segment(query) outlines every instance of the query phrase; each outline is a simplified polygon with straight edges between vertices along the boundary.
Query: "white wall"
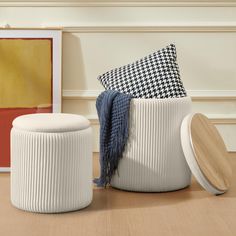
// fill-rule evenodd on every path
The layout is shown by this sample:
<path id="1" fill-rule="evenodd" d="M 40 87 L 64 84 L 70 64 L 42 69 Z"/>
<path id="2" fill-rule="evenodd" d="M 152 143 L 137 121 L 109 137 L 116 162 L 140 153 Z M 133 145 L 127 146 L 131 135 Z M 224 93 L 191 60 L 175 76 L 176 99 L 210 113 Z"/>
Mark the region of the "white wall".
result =
<path id="1" fill-rule="evenodd" d="M 141 1 L 113 1 L 108 1 L 18 1 L 0 1 L 0 26 L 8 24 L 14 27 L 63 27 L 63 112 L 83 114 L 91 119 L 95 131 L 94 150 L 98 151 L 98 122 L 96 117 L 95 100 L 102 88 L 97 79 L 97 75 L 117 66 L 125 64 L 154 51 L 172 42 L 176 44 L 178 53 L 178 59 L 184 84 L 189 93 L 193 98 L 193 106 L 194 110 L 208 115 L 217 126 L 225 141 L 229 151 L 236 151 L 236 5 L 235 1 Z"/>

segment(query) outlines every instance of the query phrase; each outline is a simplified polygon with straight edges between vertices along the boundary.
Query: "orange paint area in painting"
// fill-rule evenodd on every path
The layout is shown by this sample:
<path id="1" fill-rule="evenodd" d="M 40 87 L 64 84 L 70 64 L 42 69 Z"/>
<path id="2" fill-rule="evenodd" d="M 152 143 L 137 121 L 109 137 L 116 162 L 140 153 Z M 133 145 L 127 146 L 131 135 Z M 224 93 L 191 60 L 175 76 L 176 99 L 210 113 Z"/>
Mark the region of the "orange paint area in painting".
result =
<path id="1" fill-rule="evenodd" d="M 10 133 L 12 126 L 12 121 L 17 117 L 21 115 L 35 113 L 52 113 L 52 70 L 53 72 L 52 63 L 52 38 L 46 38 L 43 39 L 39 38 L 0 38 L 0 119 L 0 167 L 10 167 Z"/>
<path id="2" fill-rule="evenodd" d="M 52 107 L 44 107 L 42 108 L 0 108 L 0 142 L 1 146 L 0 151 L 0 157 L 4 157 L 5 158 L 0 158 L 0 167 L 10 167 L 10 131 L 12 127 L 12 122 L 17 116 L 34 113 L 51 113 L 52 111 Z"/>
<path id="3" fill-rule="evenodd" d="M 40 104 L 51 104 L 52 74 L 52 39 L 1 39 L 0 44 L 0 108 L 25 108 L 36 107 Z"/>

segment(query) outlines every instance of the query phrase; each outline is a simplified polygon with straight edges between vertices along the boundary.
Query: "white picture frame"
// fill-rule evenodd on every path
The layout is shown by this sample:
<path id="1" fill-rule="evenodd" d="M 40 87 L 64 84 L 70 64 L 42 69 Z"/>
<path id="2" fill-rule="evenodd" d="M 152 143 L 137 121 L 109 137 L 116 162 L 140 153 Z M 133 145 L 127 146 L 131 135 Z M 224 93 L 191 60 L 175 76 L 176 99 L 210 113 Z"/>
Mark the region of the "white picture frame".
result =
<path id="1" fill-rule="evenodd" d="M 51 88 L 52 94 L 52 113 L 61 113 L 62 90 L 61 86 L 62 82 L 62 68 L 62 31 L 57 29 L 0 29 L 0 40 L 5 39 L 52 39 L 52 47 L 51 45 L 52 51 L 51 55 L 52 57 L 52 77 L 51 75 L 52 84 Z M 10 167 L 1 166 L 1 161 L 0 164 L 0 172 L 10 172 Z M 0 147 L 1 145 L 1 138 L 0 140 Z M 0 158 L 3 158 L 0 154 Z M 9 144 L 10 146 L 10 139 Z"/>

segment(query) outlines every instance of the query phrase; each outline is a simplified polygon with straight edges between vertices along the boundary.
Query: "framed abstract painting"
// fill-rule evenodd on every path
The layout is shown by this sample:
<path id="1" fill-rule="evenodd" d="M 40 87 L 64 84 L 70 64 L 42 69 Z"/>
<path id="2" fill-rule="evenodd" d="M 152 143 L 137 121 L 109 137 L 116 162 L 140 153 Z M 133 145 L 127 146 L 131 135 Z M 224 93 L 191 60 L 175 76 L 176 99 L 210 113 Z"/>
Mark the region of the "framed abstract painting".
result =
<path id="1" fill-rule="evenodd" d="M 33 113 L 42 113 L 61 112 L 61 50 L 62 34 L 60 30 L 29 30 L 3 29 L 0 32 L 0 171 L 10 171 L 10 131 L 12 127 L 12 122 L 14 118 L 21 115 Z"/>

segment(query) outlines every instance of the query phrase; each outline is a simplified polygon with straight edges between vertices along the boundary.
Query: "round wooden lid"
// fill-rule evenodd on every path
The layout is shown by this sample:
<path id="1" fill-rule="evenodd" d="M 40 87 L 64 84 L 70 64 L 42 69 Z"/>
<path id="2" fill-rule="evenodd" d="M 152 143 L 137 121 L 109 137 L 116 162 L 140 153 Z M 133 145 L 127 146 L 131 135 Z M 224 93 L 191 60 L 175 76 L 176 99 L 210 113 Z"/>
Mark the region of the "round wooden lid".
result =
<path id="1" fill-rule="evenodd" d="M 181 140 L 184 153 L 186 159 L 193 174 L 200 184 L 208 191 L 214 194 L 221 194 L 228 190 L 230 183 L 232 172 L 230 165 L 228 161 L 228 156 L 226 148 L 222 138 L 214 125 L 210 121 L 207 117 L 202 114 L 197 113 L 195 114 L 191 114 L 184 118 L 181 128 Z"/>

